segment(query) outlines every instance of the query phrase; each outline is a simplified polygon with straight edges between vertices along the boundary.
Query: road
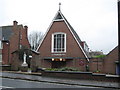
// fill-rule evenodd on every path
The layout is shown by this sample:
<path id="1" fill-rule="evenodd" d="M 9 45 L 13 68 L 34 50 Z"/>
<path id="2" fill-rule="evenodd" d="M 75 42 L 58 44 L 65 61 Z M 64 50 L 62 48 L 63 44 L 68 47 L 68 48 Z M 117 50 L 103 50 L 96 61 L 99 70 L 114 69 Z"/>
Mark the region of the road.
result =
<path id="1" fill-rule="evenodd" d="M 90 87 L 82 86 L 72 85 L 58 84 L 52 83 L 42 82 L 28 81 L 24 80 L 16 79 L 2 78 L 2 88 L 96 88 L 94 87 Z"/>
<path id="2" fill-rule="evenodd" d="M 47 77 L 41 76 L 37 74 L 33 75 L 29 74 L 26 75 L 25 73 L 19 73 L 7 72 L 3 72 L 1 73 L 0 71 L 0 77 L 4 77 L 2 78 L 0 78 L 1 81 L 2 79 L 2 86 L 1 84 L 0 89 L 1 87 L 4 88 L 79 88 L 77 89 L 81 88 L 85 88 L 90 89 L 97 88 L 97 90 L 99 89 L 102 90 L 100 89 L 105 90 L 103 89 L 111 90 L 109 89 L 113 90 L 114 87 L 118 87 L 118 83 L 109 82 L 108 84 L 108 82 L 104 82 L 90 81 L 78 80 L 66 79 L 51 77 Z M 102 87 L 106 87 L 107 88 L 102 88 Z"/>

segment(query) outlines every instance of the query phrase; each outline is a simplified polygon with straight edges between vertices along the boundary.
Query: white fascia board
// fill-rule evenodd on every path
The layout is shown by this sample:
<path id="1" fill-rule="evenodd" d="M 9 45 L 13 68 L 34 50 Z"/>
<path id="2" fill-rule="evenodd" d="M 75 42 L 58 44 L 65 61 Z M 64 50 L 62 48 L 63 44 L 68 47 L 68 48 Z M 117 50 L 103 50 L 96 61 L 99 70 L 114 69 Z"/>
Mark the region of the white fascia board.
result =
<path id="1" fill-rule="evenodd" d="M 70 31 L 77 42 L 80 48 L 87 59 L 89 62 L 89 59 L 82 47 L 74 35 L 71 29 L 66 21 L 62 15 L 61 12 L 60 13 L 64 20 Z"/>
<path id="2" fill-rule="evenodd" d="M 57 22 L 58 21 L 63 21 L 63 19 L 58 19 L 60 20 L 52 20 Z"/>
<path id="3" fill-rule="evenodd" d="M 44 36 L 36 51 L 38 51 L 38 50 L 43 42 L 47 34 L 50 29 L 50 28 L 55 20 L 54 20 L 58 13 L 60 13 L 63 19 L 61 20 L 64 20 L 70 31 L 77 42 L 80 48 L 84 54 L 88 61 L 89 61 L 89 59 L 85 52 L 84 51 L 82 47 L 74 35 L 71 29 L 64 18 L 60 11 L 59 10 L 56 14 L 49 27 L 47 30 L 47 31 Z"/>
<path id="4" fill-rule="evenodd" d="M 45 38 L 51 27 L 54 21 L 57 21 L 55 20 L 54 20 L 56 16 L 57 16 L 60 11 L 58 11 L 53 19 L 46 32 L 43 37 L 43 38 L 40 43 L 37 49 L 35 50 L 38 51 Z"/>
<path id="5" fill-rule="evenodd" d="M 87 59 L 89 62 L 89 59 L 85 52 L 84 51 L 82 47 L 74 35 L 66 21 L 65 22 L 66 24 L 70 30 L 70 31 L 77 42 L 80 48 Z"/>
<path id="6" fill-rule="evenodd" d="M 38 51 L 45 38 L 47 35 L 47 34 L 49 31 L 53 23 L 53 21 L 52 21 L 47 30 L 43 37 L 43 38 L 40 43 L 36 51 Z"/>

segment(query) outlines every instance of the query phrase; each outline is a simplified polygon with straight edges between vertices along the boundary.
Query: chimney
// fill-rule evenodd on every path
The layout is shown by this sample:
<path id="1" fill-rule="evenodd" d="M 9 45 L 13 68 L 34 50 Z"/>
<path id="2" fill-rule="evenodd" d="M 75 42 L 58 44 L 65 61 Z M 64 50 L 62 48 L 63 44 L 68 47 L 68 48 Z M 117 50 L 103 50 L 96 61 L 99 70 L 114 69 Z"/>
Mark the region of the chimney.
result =
<path id="1" fill-rule="evenodd" d="M 24 26 L 24 29 L 27 36 L 28 26 Z"/>
<path id="2" fill-rule="evenodd" d="M 27 30 L 28 28 L 28 26 L 24 26 L 24 29 Z"/>
<path id="3" fill-rule="evenodd" d="M 13 25 L 15 26 L 19 23 L 17 21 L 13 21 Z"/>

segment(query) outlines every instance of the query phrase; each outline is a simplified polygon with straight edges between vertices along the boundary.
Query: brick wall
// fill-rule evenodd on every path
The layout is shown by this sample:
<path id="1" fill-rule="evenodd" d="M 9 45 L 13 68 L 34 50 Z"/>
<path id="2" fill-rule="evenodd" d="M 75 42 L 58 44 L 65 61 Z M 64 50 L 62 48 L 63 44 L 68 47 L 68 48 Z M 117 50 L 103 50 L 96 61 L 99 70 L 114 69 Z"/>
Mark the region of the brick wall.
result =
<path id="1" fill-rule="evenodd" d="M 51 62 L 46 60 L 43 60 L 44 57 L 76 57 L 85 58 L 85 57 L 81 49 L 80 49 L 78 44 L 72 34 L 67 26 L 64 21 L 59 21 L 61 22 L 54 22 L 52 26 L 50 28 L 49 33 L 48 31 L 47 35 L 43 41 L 43 44 L 42 42 L 41 46 L 38 51 L 40 52 L 40 56 L 41 58 L 40 60 L 42 64 L 41 68 L 42 67 L 51 67 Z M 56 32 L 61 32 L 66 33 L 66 53 L 61 53 L 62 54 L 64 55 L 55 55 L 60 53 L 58 53 L 51 53 L 52 38 L 52 34 Z M 81 70 L 85 70 L 82 68 L 85 66 L 81 66 L 79 65 L 80 59 L 79 60 L 75 59 L 72 59 L 74 60 L 69 62 L 69 60 L 65 62 L 67 62 L 67 66 L 76 67 L 81 68 Z M 72 62 L 76 64 L 74 64 L 70 63 Z M 87 60 L 85 59 L 84 59 L 85 61 Z M 71 64 L 73 65 L 68 65 Z"/>
<path id="2" fill-rule="evenodd" d="M 5 43 L 3 49 L 3 57 L 2 61 L 3 59 L 3 64 L 8 64 L 12 64 L 13 60 L 12 62 L 13 59 L 12 58 L 12 53 L 20 48 L 20 44 L 21 45 L 27 48 L 30 48 L 30 45 L 28 41 L 27 34 L 27 29 L 28 31 L 27 26 L 23 27 L 22 25 L 18 25 L 18 23 L 19 22 L 15 21 L 13 23 L 13 28 L 12 29 L 13 33 L 10 38 L 9 43 L 9 50 L 8 52 L 8 47 Z M 9 52 L 9 56 L 8 54 Z M 9 63 L 8 62 L 9 59 Z"/>
<path id="3" fill-rule="evenodd" d="M 103 62 L 104 58 L 91 58 L 89 64 L 89 68 L 91 72 L 95 72 L 100 71 L 98 72 L 103 73 Z"/>
<path id="4" fill-rule="evenodd" d="M 89 72 L 72 72 L 58 71 L 40 71 L 42 74 L 42 76 L 54 77 L 65 78 L 73 79 L 86 80 L 91 80 L 92 82 L 92 80 L 96 81 L 111 82 L 119 82 L 120 83 L 119 77 L 118 76 L 114 77 L 116 76 L 108 76 L 104 74 L 96 74 Z"/>
<path id="5" fill-rule="evenodd" d="M 3 42 L 2 57 L 2 64 L 8 64 L 9 62 L 9 57 L 10 53 L 9 55 L 10 43 L 8 42 Z"/>
<path id="6" fill-rule="evenodd" d="M 103 67 L 104 73 L 109 74 L 116 74 L 116 65 L 115 61 L 118 61 L 118 47 L 114 48 L 105 58 L 103 63 Z"/>

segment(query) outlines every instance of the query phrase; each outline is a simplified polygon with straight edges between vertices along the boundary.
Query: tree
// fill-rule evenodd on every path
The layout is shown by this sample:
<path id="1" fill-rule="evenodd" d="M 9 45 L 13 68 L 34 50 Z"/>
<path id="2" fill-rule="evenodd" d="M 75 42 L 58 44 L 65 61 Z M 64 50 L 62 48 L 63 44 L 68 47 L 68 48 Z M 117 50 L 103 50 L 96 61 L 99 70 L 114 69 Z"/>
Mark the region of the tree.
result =
<path id="1" fill-rule="evenodd" d="M 28 37 L 29 42 L 30 42 L 31 47 L 32 51 L 33 49 L 35 52 L 38 47 L 43 37 L 43 33 L 41 32 L 34 31 L 30 33 Z"/>

